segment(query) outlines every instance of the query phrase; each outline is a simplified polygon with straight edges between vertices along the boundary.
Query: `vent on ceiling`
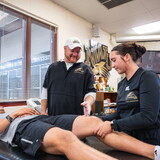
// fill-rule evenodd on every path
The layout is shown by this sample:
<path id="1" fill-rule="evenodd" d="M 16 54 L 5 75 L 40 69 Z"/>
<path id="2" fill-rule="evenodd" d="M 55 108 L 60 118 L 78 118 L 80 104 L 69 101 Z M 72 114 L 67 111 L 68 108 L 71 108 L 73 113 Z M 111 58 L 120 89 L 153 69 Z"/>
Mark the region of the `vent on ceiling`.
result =
<path id="1" fill-rule="evenodd" d="M 99 2 L 109 9 L 113 8 L 126 3 L 131 1 L 133 0 L 98 0 Z"/>

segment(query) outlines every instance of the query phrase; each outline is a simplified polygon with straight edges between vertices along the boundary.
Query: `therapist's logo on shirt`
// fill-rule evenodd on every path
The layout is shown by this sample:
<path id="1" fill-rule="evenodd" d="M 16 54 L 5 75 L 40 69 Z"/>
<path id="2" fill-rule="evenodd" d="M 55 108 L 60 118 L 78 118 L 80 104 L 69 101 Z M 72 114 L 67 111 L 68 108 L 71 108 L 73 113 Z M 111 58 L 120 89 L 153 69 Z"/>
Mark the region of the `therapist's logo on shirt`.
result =
<path id="1" fill-rule="evenodd" d="M 138 97 L 136 96 L 134 92 L 129 92 L 127 96 L 126 97 L 126 101 L 129 102 L 137 102 L 138 101 Z"/>
<path id="2" fill-rule="evenodd" d="M 84 72 L 84 71 L 81 67 L 76 69 L 75 69 L 74 73 L 78 73 L 83 74 Z"/>

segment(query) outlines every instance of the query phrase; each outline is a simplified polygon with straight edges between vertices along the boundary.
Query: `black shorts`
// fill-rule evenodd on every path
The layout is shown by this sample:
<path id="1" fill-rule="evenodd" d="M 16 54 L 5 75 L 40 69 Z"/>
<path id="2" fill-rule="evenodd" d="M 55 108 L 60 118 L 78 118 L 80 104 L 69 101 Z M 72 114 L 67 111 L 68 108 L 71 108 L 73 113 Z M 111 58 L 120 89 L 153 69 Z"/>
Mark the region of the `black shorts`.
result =
<path id="1" fill-rule="evenodd" d="M 74 121 L 77 116 L 75 115 L 67 115 L 51 116 L 41 115 L 31 119 L 22 121 L 18 126 L 14 137 L 14 143 L 15 143 L 26 153 L 30 155 L 35 156 L 36 153 L 40 147 L 43 140 L 44 136 L 49 129 L 55 127 L 59 127 L 59 128 L 71 131 L 72 130 L 72 126 Z"/>

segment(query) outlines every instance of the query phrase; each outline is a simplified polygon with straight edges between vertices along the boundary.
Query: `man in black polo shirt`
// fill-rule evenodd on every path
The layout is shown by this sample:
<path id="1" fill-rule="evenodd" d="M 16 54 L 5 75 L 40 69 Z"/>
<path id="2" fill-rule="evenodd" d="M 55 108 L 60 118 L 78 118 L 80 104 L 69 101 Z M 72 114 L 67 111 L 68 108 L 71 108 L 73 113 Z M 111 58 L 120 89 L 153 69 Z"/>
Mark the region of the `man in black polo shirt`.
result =
<path id="1" fill-rule="evenodd" d="M 63 61 L 59 61 L 54 63 L 50 65 L 46 74 L 43 86 L 42 95 L 41 100 L 42 98 L 42 104 L 41 113 L 44 114 L 54 115 L 69 114 L 83 115 L 84 113 L 86 116 L 90 115 L 91 109 L 91 107 L 95 100 L 96 95 L 96 91 L 93 85 L 94 83 L 94 77 L 91 70 L 89 66 L 81 62 L 78 62 L 81 56 L 81 52 L 82 46 L 81 42 L 78 38 L 74 37 L 70 37 L 66 42 L 64 48 L 64 53 L 65 57 Z M 47 110 L 48 108 L 48 112 L 47 114 Z"/>

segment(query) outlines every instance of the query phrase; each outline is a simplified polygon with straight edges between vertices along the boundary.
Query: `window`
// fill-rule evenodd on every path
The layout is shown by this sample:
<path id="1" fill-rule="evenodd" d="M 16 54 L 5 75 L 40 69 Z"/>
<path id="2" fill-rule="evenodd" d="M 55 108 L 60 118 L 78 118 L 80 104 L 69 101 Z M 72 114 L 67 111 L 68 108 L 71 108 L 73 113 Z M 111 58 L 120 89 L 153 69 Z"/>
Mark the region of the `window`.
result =
<path id="1" fill-rule="evenodd" d="M 13 100 L 26 100 L 27 98 L 40 97 L 40 96 L 45 74 L 50 63 L 56 61 L 56 28 L 47 24 L 45 24 L 33 18 L 16 12 L 4 6 L 0 5 L 0 89 L 0 101 Z"/>
<path id="2" fill-rule="evenodd" d="M 31 26 L 31 67 L 30 80 L 30 84 L 29 97 L 40 97 L 41 89 L 41 88 L 43 85 L 44 77 L 48 67 L 50 63 L 50 48 L 52 31 L 41 24 L 38 23 L 34 21 L 32 21 Z"/>

